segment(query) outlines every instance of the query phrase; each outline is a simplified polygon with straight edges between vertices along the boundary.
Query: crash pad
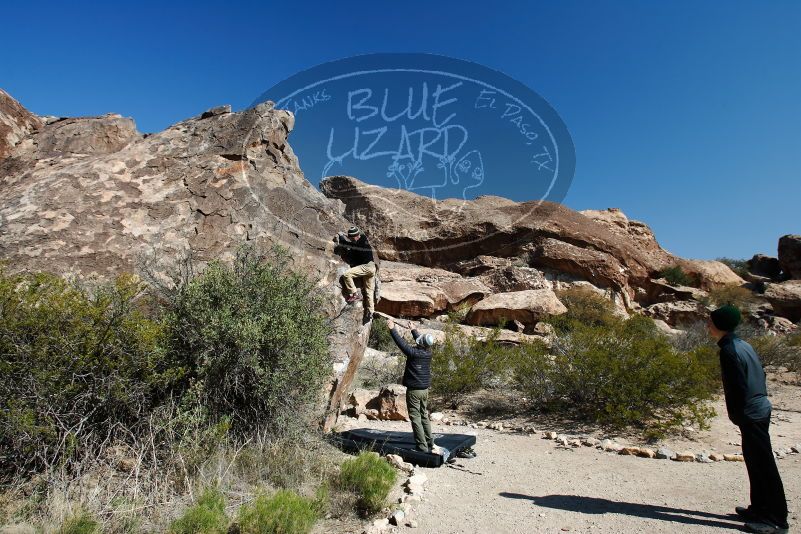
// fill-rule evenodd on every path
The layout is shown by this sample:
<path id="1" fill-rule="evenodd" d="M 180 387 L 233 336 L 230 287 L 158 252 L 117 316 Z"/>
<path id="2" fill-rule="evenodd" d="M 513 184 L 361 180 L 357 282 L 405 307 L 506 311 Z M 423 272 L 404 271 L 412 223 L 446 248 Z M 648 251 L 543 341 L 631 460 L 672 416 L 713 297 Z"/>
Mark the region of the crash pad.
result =
<path id="1" fill-rule="evenodd" d="M 381 455 L 396 454 L 400 456 L 406 461 L 421 467 L 440 467 L 447 461 L 442 455 L 417 451 L 412 432 L 387 431 L 369 428 L 360 428 L 333 434 L 332 438 L 344 451 L 355 452 L 366 450 L 375 451 Z M 461 434 L 448 434 L 434 433 L 433 436 L 435 444 L 450 451 L 450 456 L 453 457 L 460 451 L 476 444 L 476 436 Z"/>

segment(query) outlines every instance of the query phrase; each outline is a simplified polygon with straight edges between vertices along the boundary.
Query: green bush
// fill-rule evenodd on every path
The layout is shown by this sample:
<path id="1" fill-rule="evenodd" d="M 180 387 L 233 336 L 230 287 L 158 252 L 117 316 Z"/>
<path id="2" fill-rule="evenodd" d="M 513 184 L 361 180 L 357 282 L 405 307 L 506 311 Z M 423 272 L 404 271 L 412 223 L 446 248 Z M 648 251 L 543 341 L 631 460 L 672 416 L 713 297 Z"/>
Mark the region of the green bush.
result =
<path id="1" fill-rule="evenodd" d="M 240 434 L 262 429 L 275 433 L 285 432 L 292 426 L 304 426 L 319 414 L 320 396 L 330 371 L 327 336 L 331 330 L 313 280 L 290 269 L 291 259 L 286 251 L 277 248 L 268 256 L 260 255 L 253 247 L 239 249 L 232 267 L 213 261 L 202 274 L 180 286 L 169 297 L 167 319 L 174 358 L 187 362 L 193 402 L 199 403 L 213 419 L 228 417 L 234 432 Z"/>
<path id="2" fill-rule="evenodd" d="M 473 337 L 465 337 L 453 325 L 446 329 L 446 336 L 443 342 L 434 345 L 431 367 L 432 381 L 430 390 L 447 402 L 455 406 L 467 395 L 489 385 L 504 375 L 504 371 L 509 369 L 507 358 L 509 354 L 496 341 L 499 334 L 498 329 L 488 337 L 486 341 L 480 341 Z"/>
<path id="3" fill-rule="evenodd" d="M 650 319 L 639 316 L 608 326 L 575 325 L 570 332 L 557 338 L 551 350 L 552 358 L 546 357 L 541 348 L 529 350 L 518 359 L 517 382 L 524 393 L 540 403 L 558 409 L 565 409 L 599 423 L 616 428 L 635 426 L 645 430 L 648 435 L 660 435 L 669 430 L 690 421 L 703 425 L 712 413 L 704 403 L 716 392 L 719 376 L 716 365 L 717 360 L 701 349 L 684 353 L 676 351 L 665 337 L 659 334 Z"/>
<path id="4" fill-rule="evenodd" d="M 716 260 L 728 266 L 735 273 L 742 278 L 746 278 L 749 273 L 748 268 L 748 260 L 727 258 L 721 257 Z"/>
<path id="5" fill-rule="evenodd" d="M 798 334 L 788 336 L 764 334 L 760 335 L 747 337 L 747 340 L 752 346 L 759 356 L 762 362 L 765 367 L 782 367 L 792 372 L 801 373 L 801 345 L 798 344 Z"/>
<path id="6" fill-rule="evenodd" d="M 717 307 L 729 304 L 735 306 L 741 310 L 756 302 L 756 298 L 752 291 L 746 288 L 736 285 L 726 285 L 711 289 L 709 292 L 709 303 Z"/>
<path id="7" fill-rule="evenodd" d="M 379 388 L 389 384 L 399 383 L 403 374 L 405 363 L 405 359 L 392 338 L 385 319 L 377 318 L 372 323 L 367 347 L 389 354 L 390 357 L 395 358 L 395 363 L 384 361 L 366 361 L 359 367 L 357 379 L 355 383 L 364 388 Z"/>
<path id="8" fill-rule="evenodd" d="M 228 530 L 229 521 L 225 511 L 225 497 L 217 488 L 206 488 L 196 503 L 185 511 L 182 516 L 174 521 L 170 526 L 169 532 L 176 534 L 225 534 Z"/>
<path id="9" fill-rule="evenodd" d="M 314 500 L 305 498 L 291 491 L 282 490 L 270 497 L 260 495 L 252 503 L 241 506 L 239 513 L 239 529 L 242 534 L 307 534 L 313 529 L 318 517 L 318 504 Z"/>
<path id="10" fill-rule="evenodd" d="M 384 318 L 378 317 L 372 323 L 368 343 L 368 347 L 385 352 L 392 352 L 396 350 L 397 346 L 392 337 L 386 321 Z"/>
<path id="11" fill-rule="evenodd" d="M 343 462 L 338 480 L 338 484 L 340 489 L 354 493 L 357 497 L 357 506 L 360 512 L 365 515 L 375 514 L 384 508 L 389 494 L 396 480 L 396 472 L 386 461 L 373 452 L 362 452 L 355 458 L 349 459 Z"/>
<path id="12" fill-rule="evenodd" d="M 0 477 L 40 469 L 49 465 L 69 463 L 90 452 L 90 445 L 113 439 L 128 440 L 140 419 L 165 397 L 184 371 L 162 351 L 165 330 L 162 324 L 147 317 L 143 309 L 142 284 L 127 275 L 90 291 L 47 273 L 10 275 L 0 270 L 0 451 Z"/>
<path id="13" fill-rule="evenodd" d="M 565 332 L 571 330 L 573 326 L 577 324 L 591 326 L 610 326 L 619 320 L 615 313 L 615 306 L 611 300 L 588 287 L 576 286 L 556 293 L 560 301 L 564 304 L 568 311 L 561 315 L 549 317 L 544 321 L 553 325 L 557 332 Z"/>
<path id="14" fill-rule="evenodd" d="M 58 532 L 61 534 L 98 534 L 102 531 L 99 523 L 89 512 L 80 512 L 67 519 L 62 525 Z"/>
<path id="15" fill-rule="evenodd" d="M 681 286 L 698 287 L 698 280 L 694 277 L 684 271 L 681 267 L 676 265 L 665 269 L 659 273 L 659 277 L 666 279 L 669 284 L 676 286 Z"/>

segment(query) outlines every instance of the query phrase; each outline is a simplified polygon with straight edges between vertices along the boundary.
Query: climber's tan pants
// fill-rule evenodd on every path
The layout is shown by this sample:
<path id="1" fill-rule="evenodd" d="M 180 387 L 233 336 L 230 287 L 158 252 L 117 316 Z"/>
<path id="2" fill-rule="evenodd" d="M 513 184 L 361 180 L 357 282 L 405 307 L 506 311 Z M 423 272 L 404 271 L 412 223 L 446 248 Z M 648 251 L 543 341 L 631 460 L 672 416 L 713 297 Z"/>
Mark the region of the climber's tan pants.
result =
<path id="1" fill-rule="evenodd" d="M 355 294 L 358 290 L 354 283 L 354 278 L 362 278 L 366 295 L 365 310 L 371 314 L 374 310 L 374 295 L 376 267 L 374 261 L 369 263 L 352 267 L 343 274 L 343 279 L 345 287 L 350 294 Z"/>

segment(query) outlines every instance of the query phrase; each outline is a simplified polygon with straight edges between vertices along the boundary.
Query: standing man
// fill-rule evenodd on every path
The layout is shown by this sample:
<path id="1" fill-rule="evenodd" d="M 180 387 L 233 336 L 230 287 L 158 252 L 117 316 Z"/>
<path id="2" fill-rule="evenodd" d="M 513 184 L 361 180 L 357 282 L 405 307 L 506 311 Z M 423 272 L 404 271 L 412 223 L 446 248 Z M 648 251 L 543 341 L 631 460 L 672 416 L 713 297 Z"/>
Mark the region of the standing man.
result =
<path id="1" fill-rule="evenodd" d="M 402 385 L 407 387 L 406 400 L 417 450 L 423 452 L 433 452 L 434 447 L 428 410 L 428 400 L 431 377 L 430 370 L 434 340 L 432 334 L 421 334 L 415 329 L 410 330 L 416 343 L 414 347 L 407 344 L 396 328 L 393 320 L 387 319 L 387 325 L 390 329 L 392 337 L 400 349 L 407 358 L 402 381 Z"/>
<path id="2" fill-rule="evenodd" d="M 376 262 L 377 257 L 367 239 L 357 226 L 351 226 L 346 234 L 340 233 L 334 238 L 338 251 L 351 268 L 342 275 L 347 294 L 345 296 L 347 303 L 352 303 L 360 299 L 359 291 L 354 282 L 354 278 L 362 278 L 367 298 L 365 305 L 364 323 L 368 321 L 373 317 L 375 298 L 375 279 L 377 267 Z"/>
<path id="3" fill-rule="evenodd" d="M 736 514 L 746 521 L 746 531 L 762 534 L 785 533 L 789 530 L 787 505 L 782 482 L 775 460 L 769 434 L 771 405 L 767 397 L 766 378 L 760 359 L 750 344 L 739 338 L 734 332 L 741 320 L 740 311 L 734 306 L 726 305 L 712 312 L 707 326 L 711 336 L 717 339 L 720 350 L 720 360 L 725 398 L 729 419 L 741 429 L 742 449 L 750 483 L 750 507 L 735 507 Z"/>

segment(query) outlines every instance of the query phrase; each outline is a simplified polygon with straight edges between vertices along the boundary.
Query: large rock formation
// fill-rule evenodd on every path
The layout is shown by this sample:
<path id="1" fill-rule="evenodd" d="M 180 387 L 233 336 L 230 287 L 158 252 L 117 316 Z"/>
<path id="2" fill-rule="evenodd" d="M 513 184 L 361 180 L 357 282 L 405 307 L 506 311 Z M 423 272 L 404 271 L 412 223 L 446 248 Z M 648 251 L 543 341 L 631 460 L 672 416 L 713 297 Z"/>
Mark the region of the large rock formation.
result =
<path id="1" fill-rule="evenodd" d="M 783 272 L 787 278 L 797 279 L 801 279 L 801 235 L 786 235 L 780 238 L 778 246 L 778 259 Z"/>
<path id="2" fill-rule="evenodd" d="M 384 258 L 421 265 L 444 268 L 473 275 L 488 274 L 495 269 L 514 263 L 548 273 L 566 274 L 620 294 L 630 307 L 631 301 L 645 296 L 651 280 L 662 269 L 677 265 L 695 275 L 704 289 L 729 284 L 743 284 L 743 280 L 722 263 L 710 261 L 692 261 L 676 257 L 661 248 L 646 224 L 628 220 L 619 210 L 577 212 L 561 205 L 547 202 L 515 202 L 497 197 L 485 196 L 472 201 L 450 199 L 438 201 L 403 190 L 392 190 L 371 186 L 351 177 L 338 176 L 326 178 L 320 188 L 327 196 L 343 201 L 346 207 L 345 216 L 366 230 Z M 516 259 L 504 266 L 503 259 Z"/>
<path id="3" fill-rule="evenodd" d="M 747 266 L 749 273 L 752 277 L 757 277 L 763 280 L 778 280 L 781 275 L 781 266 L 778 258 L 756 253 L 751 259 L 747 261 Z"/>
<path id="4" fill-rule="evenodd" d="M 774 283 L 768 284 L 764 296 L 772 306 L 775 313 L 792 321 L 796 322 L 801 320 L 801 280 L 790 280 L 780 283 Z"/>
<path id="5" fill-rule="evenodd" d="M 138 133 L 132 120 L 115 115 L 43 121 L 28 112 L 6 94 L 0 93 L 0 257 L 14 270 L 42 270 L 85 277 L 109 277 L 118 273 L 136 271 L 139 259 L 155 253 L 168 258 L 191 249 L 196 260 L 229 259 L 243 242 L 266 246 L 280 244 L 291 249 L 296 267 L 318 280 L 328 293 L 327 312 L 335 318 L 331 352 L 335 370 L 329 414 L 336 415 L 364 351 L 369 328 L 361 325 L 361 312 L 353 308 L 339 314 L 343 304 L 336 281 L 345 268 L 332 253 L 331 235 L 346 226 L 341 204 L 326 198 L 304 179 L 295 156 L 286 140 L 295 120 L 290 112 L 273 109 L 269 103 L 238 113 L 230 113 L 230 107 L 217 108 L 148 136 Z"/>

